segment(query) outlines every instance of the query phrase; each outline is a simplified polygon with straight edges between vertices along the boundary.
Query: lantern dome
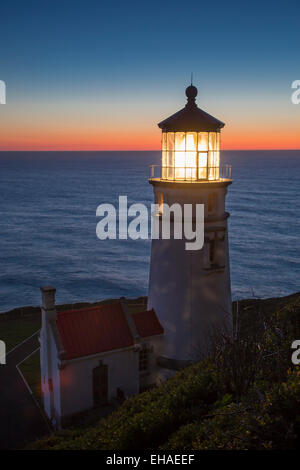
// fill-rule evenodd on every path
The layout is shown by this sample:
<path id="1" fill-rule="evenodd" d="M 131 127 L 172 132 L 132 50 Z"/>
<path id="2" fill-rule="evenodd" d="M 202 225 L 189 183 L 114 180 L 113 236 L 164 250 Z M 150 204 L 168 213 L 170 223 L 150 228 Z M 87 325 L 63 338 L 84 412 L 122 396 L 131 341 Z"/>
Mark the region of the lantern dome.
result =
<path id="1" fill-rule="evenodd" d="M 198 107 L 195 101 L 198 91 L 196 87 L 191 85 L 186 88 L 187 103 L 185 107 L 159 123 L 157 127 L 161 128 L 163 132 L 188 132 L 188 131 L 192 132 L 211 131 L 217 132 L 226 125 L 219 120 L 204 111 Z"/>

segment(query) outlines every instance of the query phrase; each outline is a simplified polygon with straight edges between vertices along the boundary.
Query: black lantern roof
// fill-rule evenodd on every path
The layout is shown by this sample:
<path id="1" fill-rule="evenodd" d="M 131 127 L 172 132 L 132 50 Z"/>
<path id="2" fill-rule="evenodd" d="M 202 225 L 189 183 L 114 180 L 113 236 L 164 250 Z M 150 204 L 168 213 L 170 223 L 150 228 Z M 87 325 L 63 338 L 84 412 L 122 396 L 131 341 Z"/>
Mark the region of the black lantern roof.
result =
<path id="1" fill-rule="evenodd" d="M 191 85 L 186 88 L 186 95 L 188 99 L 186 106 L 182 109 L 159 123 L 158 127 L 167 132 L 186 132 L 191 131 L 195 132 L 208 131 L 219 131 L 225 124 L 199 108 L 198 107 L 195 101 L 198 91 L 196 87 Z"/>

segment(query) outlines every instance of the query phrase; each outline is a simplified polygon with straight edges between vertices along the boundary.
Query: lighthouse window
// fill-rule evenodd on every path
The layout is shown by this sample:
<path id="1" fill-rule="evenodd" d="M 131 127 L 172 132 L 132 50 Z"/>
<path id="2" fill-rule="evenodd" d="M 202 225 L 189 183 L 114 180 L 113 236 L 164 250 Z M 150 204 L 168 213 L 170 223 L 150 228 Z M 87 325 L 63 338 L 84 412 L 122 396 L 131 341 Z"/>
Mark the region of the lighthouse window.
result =
<path id="1" fill-rule="evenodd" d="M 148 352 L 145 348 L 144 350 L 140 351 L 139 356 L 139 370 L 140 372 L 147 371 L 148 369 L 149 361 Z"/>
<path id="2" fill-rule="evenodd" d="M 214 239 L 209 241 L 209 260 L 211 264 L 214 264 L 215 258 L 215 251 L 216 253 L 215 245 L 216 243 Z"/>

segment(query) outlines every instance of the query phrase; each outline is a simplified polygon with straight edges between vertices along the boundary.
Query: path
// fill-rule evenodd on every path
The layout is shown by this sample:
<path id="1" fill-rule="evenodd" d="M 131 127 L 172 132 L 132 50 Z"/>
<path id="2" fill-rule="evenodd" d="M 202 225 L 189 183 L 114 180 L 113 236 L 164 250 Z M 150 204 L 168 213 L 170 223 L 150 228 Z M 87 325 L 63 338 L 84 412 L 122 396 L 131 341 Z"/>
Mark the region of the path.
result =
<path id="1" fill-rule="evenodd" d="M 6 354 L 6 365 L 0 365 L 0 449 L 14 449 L 20 447 L 26 443 L 49 433 L 49 429 L 43 416 L 33 397 L 26 386 L 16 366 L 39 347 L 38 335 L 39 331 Z"/>

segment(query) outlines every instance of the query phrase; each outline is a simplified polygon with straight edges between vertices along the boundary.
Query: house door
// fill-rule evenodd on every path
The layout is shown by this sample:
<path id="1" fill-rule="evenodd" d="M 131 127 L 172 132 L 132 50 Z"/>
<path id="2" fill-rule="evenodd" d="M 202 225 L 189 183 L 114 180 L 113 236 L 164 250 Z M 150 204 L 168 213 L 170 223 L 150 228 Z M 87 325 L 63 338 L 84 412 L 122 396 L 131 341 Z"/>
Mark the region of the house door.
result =
<path id="1" fill-rule="evenodd" d="M 93 370 L 93 387 L 94 407 L 106 405 L 108 401 L 108 366 L 101 364 Z"/>

